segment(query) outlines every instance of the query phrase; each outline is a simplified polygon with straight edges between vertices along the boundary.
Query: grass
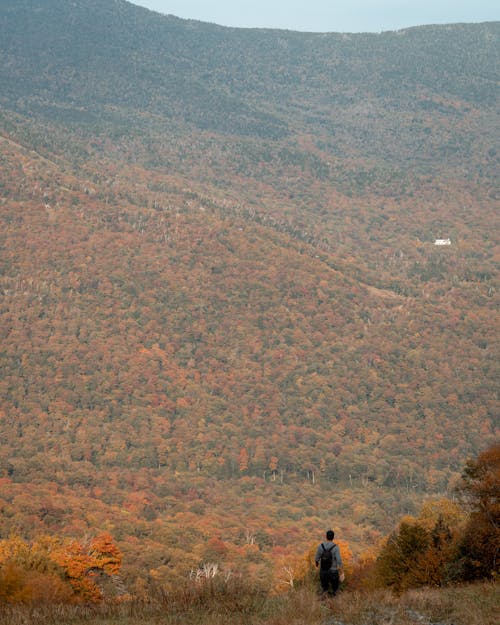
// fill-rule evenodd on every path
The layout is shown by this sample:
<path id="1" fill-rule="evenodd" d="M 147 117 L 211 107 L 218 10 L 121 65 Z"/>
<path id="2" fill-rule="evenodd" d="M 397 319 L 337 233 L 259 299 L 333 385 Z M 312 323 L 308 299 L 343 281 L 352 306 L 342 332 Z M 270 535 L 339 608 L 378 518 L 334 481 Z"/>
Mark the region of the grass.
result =
<path id="1" fill-rule="evenodd" d="M 408 592 L 404 599 L 410 607 L 430 615 L 433 622 L 440 621 L 457 625 L 498 625 L 500 621 L 500 584 L 488 583 L 490 584 L 478 584 L 466 586 L 458 586 L 438 591 L 435 590 L 427 593 L 423 591 L 416 591 Z"/>
<path id="2" fill-rule="evenodd" d="M 422 589 L 409 591 L 398 597 L 387 590 L 364 593 L 360 592 L 344 593 L 332 604 L 332 613 L 337 621 L 347 625 L 427 625 L 497 625 L 500 621 L 500 585 L 491 583 L 478 584 L 437 589 Z"/>
<path id="3" fill-rule="evenodd" d="M 304 588 L 276 597 L 268 597 L 256 591 L 244 592 L 236 587 L 223 589 L 208 585 L 202 592 L 185 589 L 174 597 L 158 596 L 147 602 L 135 602 L 119 605 L 77 606 L 0 606 L 0 625 L 377 625 L 497 625 L 500 621 L 500 585 L 490 583 L 439 589 L 412 590 L 398 597 L 388 591 L 352 592 L 346 591 L 331 601 L 321 601 L 313 590 Z"/>

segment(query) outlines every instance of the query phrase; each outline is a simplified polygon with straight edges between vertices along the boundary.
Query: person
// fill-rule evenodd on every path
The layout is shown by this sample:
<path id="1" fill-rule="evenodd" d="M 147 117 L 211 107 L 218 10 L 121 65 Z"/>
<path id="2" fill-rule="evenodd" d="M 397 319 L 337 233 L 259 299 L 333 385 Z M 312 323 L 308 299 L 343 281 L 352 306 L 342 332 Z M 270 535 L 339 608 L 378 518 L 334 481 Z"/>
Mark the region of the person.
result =
<path id="1" fill-rule="evenodd" d="M 326 542 L 323 542 L 318 546 L 315 557 L 315 561 L 316 567 L 319 567 L 320 580 L 323 596 L 328 594 L 334 597 L 338 590 L 343 573 L 343 565 L 339 547 L 333 542 L 334 536 L 334 531 L 330 529 L 326 533 Z"/>

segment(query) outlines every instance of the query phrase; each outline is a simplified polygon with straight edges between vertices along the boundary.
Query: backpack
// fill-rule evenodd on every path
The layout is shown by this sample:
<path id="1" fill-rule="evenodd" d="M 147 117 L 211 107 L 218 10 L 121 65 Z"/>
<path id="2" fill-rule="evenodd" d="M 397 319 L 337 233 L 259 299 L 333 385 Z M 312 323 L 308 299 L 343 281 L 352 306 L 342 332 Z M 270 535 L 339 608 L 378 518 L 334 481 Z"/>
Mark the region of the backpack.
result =
<path id="1" fill-rule="evenodd" d="M 323 551 L 320 557 L 320 570 L 330 570 L 332 566 L 333 562 L 333 549 L 336 547 L 334 543 L 330 548 L 326 549 L 323 543 L 321 545 Z"/>

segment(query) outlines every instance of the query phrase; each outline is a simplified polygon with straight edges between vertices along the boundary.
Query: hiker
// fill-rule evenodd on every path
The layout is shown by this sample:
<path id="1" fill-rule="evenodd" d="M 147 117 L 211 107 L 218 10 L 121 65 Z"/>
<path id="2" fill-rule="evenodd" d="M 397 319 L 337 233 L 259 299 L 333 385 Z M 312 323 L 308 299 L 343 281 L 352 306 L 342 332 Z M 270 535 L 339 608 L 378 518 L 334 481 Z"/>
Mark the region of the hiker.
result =
<path id="1" fill-rule="evenodd" d="M 335 596 L 341 582 L 344 578 L 343 569 L 343 565 L 339 548 L 333 541 L 334 537 L 334 531 L 330 529 L 326 533 L 326 542 L 321 543 L 317 549 L 315 559 L 316 567 L 319 567 L 320 579 L 323 595 L 329 594 Z"/>

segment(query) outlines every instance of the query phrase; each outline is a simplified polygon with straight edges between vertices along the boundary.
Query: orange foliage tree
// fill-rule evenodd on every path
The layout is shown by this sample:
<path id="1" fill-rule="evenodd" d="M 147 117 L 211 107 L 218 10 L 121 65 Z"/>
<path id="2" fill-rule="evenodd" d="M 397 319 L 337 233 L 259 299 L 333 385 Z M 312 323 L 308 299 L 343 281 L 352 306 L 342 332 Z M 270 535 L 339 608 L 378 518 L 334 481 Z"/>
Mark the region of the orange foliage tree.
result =
<path id="1" fill-rule="evenodd" d="M 500 574 L 499 554 L 500 550 L 500 444 L 495 444 L 466 464 L 458 490 L 463 494 L 470 511 L 468 519 L 456 504 L 447 500 L 426 501 L 418 519 L 406 518 L 400 524 L 398 529 L 390 535 L 380 551 L 374 567 L 375 584 L 391 587 L 398 592 L 411 587 L 425 586 L 437 586 L 447 583 L 489 578 L 497 579 Z"/>
<path id="2" fill-rule="evenodd" d="M 16 536 L 0 541 L 0 599 L 8 603 L 47 602 L 76 602 L 82 600 L 97 602 L 103 598 L 97 582 L 98 575 L 112 576 L 117 574 L 120 569 L 122 558 L 110 535 L 103 532 L 85 545 L 75 540 L 63 540 L 57 537 L 41 536 L 30 543 Z"/>
<path id="3" fill-rule="evenodd" d="M 459 488 L 466 497 L 471 510 L 470 516 L 459 545 L 459 553 L 458 568 L 462 579 L 469 580 L 484 578 L 497 578 L 500 574 L 500 442 L 480 454 L 477 459 L 468 462 L 463 473 L 462 482 Z"/>

